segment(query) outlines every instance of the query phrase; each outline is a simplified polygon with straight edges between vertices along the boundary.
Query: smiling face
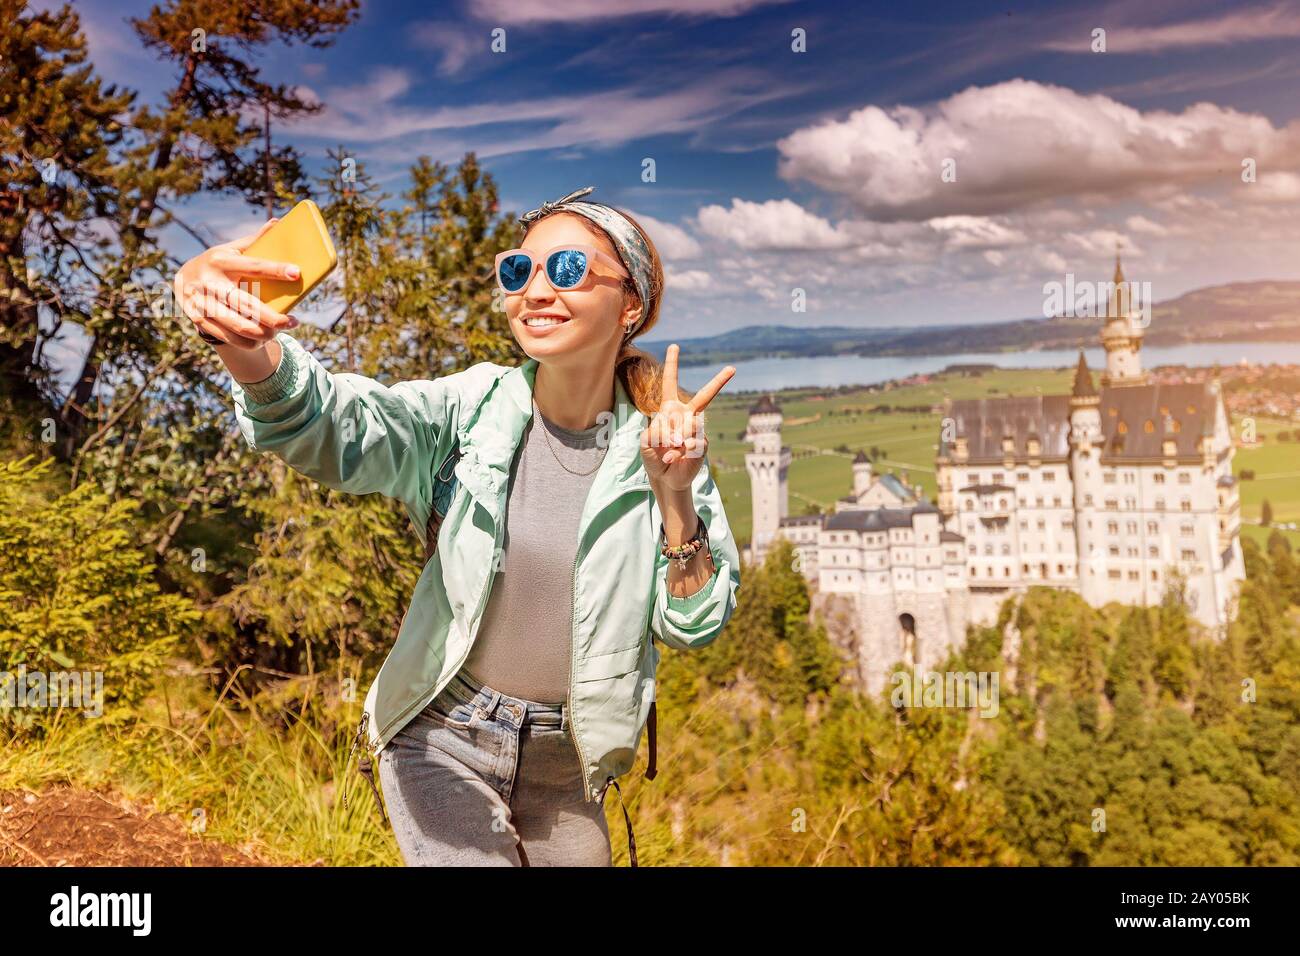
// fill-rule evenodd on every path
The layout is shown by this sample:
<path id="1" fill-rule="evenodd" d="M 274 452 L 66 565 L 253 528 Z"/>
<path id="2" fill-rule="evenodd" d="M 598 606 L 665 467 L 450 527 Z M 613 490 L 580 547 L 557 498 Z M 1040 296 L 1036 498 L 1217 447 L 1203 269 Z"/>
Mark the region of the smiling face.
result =
<path id="1" fill-rule="evenodd" d="M 623 278 L 615 276 L 611 267 L 598 260 L 592 264 L 582 284 L 577 289 L 557 291 L 550 286 L 540 267 L 536 269 L 527 286 L 518 293 L 505 296 L 505 308 L 512 332 L 525 354 L 541 362 L 591 368 L 612 367 L 624 337 L 624 323 L 633 322 L 640 313 L 636 298 L 625 294 Z M 575 214 L 555 213 L 534 225 L 520 246 L 539 257 L 554 247 L 572 243 L 590 245 L 619 261 L 618 253 L 604 231 Z M 530 325 L 528 319 L 545 317 L 562 321 Z"/>

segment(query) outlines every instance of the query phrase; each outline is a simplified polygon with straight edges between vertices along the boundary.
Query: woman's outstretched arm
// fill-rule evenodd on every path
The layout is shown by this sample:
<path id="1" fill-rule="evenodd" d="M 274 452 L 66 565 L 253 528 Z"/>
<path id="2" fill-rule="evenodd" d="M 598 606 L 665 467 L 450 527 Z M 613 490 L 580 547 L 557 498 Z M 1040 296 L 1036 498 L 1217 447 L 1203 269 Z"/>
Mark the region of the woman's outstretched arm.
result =
<path id="1" fill-rule="evenodd" d="M 295 265 L 246 256 L 244 251 L 278 220 L 272 218 L 256 233 L 210 248 L 183 264 L 176 277 L 173 289 L 183 310 L 213 346 L 231 374 L 238 424 L 249 446 L 275 453 L 294 469 L 334 489 L 357 493 L 381 493 L 404 502 L 416 523 L 427 517 L 431 487 L 430 463 L 455 428 L 460 383 L 465 373 L 387 386 L 363 375 L 330 372 L 284 331 L 298 322 L 271 309 L 250 291 L 251 283 L 264 279 L 295 279 Z"/>

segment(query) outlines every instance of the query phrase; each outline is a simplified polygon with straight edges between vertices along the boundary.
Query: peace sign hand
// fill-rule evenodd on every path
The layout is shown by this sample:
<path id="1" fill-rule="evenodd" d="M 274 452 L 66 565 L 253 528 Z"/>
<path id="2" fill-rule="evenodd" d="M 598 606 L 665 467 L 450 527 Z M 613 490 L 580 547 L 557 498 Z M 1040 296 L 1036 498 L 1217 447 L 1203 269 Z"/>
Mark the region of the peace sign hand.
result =
<path id="1" fill-rule="evenodd" d="M 703 411 L 736 371 L 734 366 L 727 366 L 716 375 L 687 402 L 680 401 L 677 385 L 679 345 L 671 344 L 667 350 L 663 371 L 660 408 L 641 435 L 642 460 L 652 487 L 680 491 L 689 489 L 707 451 L 708 441 L 704 431 Z"/>

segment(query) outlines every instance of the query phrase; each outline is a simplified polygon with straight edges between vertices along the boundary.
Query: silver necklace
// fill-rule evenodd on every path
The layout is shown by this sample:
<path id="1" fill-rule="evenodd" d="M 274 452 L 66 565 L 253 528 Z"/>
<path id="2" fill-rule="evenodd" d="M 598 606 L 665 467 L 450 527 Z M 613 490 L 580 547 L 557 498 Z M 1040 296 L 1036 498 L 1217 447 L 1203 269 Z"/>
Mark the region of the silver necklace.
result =
<path id="1" fill-rule="evenodd" d="M 578 476 L 587 476 L 597 472 L 608 450 L 608 446 L 603 450 L 595 466 L 589 471 L 582 472 L 571 469 L 557 455 L 550 439 L 549 430 L 544 421 L 540 423 L 546 443 L 556 461 L 565 471 Z M 534 398 L 533 402 L 534 418 L 534 426 L 538 425 L 537 419 L 542 416 Z"/>

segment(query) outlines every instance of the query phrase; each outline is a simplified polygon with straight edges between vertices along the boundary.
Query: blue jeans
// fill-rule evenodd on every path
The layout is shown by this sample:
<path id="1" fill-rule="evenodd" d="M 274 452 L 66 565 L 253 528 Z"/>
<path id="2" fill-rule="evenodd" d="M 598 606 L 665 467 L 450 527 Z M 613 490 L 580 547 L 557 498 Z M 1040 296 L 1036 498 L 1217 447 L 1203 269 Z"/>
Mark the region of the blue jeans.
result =
<path id="1" fill-rule="evenodd" d="M 426 708 L 402 728 L 379 754 L 378 773 L 395 836 L 407 866 L 611 866 L 611 845 L 603 804 L 584 801 L 583 777 L 569 728 L 567 705 L 539 703 L 505 695 L 485 685 L 478 686 L 462 670 Z"/>

